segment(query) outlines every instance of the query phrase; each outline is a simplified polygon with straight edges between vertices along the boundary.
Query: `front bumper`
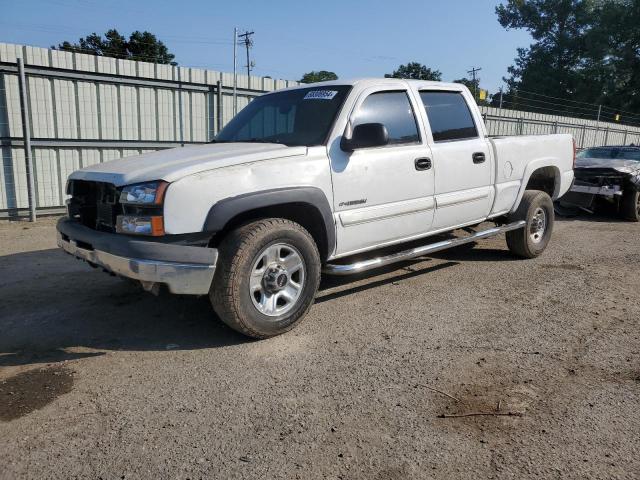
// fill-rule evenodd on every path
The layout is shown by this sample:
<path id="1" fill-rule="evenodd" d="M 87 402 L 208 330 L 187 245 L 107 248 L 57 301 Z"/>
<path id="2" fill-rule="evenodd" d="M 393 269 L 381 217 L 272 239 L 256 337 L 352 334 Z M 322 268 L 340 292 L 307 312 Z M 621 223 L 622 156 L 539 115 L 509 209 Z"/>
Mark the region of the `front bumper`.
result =
<path id="1" fill-rule="evenodd" d="M 605 196 L 611 198 L 615 196 L 620 196 L 624 193 L 619 185 L 613 185 L 595 186 L 576 184 L 574 183 L 571 188 L 570 192 L 587 194 Z"/>
<path id="2" fill-rule="evenodd" d="M 95 266 L 100 267 L 116 275 L 140 281 L 145 289 L 153 291 L 160 285 L 165 285 L 172 294 L 204 295 L 208 293 L 214 276 L 218 255 L 217 249 L 139 240 L 127 236 L 96 231 L 63 217 L 57 224 L 58 236 L 58 245 L 66 252 Z"/>

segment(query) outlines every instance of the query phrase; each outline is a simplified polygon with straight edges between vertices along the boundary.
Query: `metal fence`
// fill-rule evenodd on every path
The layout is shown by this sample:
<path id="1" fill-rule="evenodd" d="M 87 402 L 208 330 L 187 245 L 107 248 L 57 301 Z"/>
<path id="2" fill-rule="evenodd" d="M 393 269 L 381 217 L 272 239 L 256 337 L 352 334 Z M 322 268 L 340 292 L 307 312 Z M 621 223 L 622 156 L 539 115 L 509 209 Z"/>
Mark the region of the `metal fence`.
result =
<path id="1" fill-rule="evenodd" d="M 0 146 L 3 166 L 0 172 L 0 216 L 25 215 L 30 207 L 27 151 L 32 152 L 33 204 L 39 211 L 59 211 L 64 204 L 66 178 L 75 169 L 118 158 L 183 145 L 209 142 L 234 115 L 233 74 L 195 68 L 177 67 L 0 43 Z M 296 85 L 297 82 L 238 74 L 236 93 L 237 111 L 241 109 L 254 97 L 269 91 Z M 23 59 L 25 83 L 21 96 L 19 59 Z M 23 129 L 22 106 L 28 127 Z M 32 148 L 24 149 L 28 137 Z"/>
<path id="2" fill-rule="evenodd" d="M 603 145 L 617 145 L 640 144 L 640 128 L 577 118 L 550 115 L 481 106 L 481 109 L 489 134 L 493 136 L 532 135 L 538 135 L 560 133 L 572 134 L 579 148 Z"/>
<path id="3" fill-rule="evenodd" d="M 42 212 L 59 212 L 64 204 L 66 179 L 71 172 L 79 168 L 114 159 L 161 149 L 210 141 L 234 115 L 233 74 L 194 68 L 178 67 L 0 43 L 0 144 L 2 163 L 0 171 L 0 217 L 26 215 L 31 207 Z M 516 135 L 558 133 L 571 133 L 581 147 L 594 145 L 640 143 L 640 129 L 579 119 L 500 109 L 481 106 L 490 135 Z M 237 110 L 242 109 L 253 98 L 262 93 L 298 84 L 291 81 L 243 75 L 237 75 Z M 20 89 L 19 58 L 24 62 L 24 89 Z M 23 115 L 29 128 L 23 128 Z M 24 148 L 28 140 L 31 148 Z"/>

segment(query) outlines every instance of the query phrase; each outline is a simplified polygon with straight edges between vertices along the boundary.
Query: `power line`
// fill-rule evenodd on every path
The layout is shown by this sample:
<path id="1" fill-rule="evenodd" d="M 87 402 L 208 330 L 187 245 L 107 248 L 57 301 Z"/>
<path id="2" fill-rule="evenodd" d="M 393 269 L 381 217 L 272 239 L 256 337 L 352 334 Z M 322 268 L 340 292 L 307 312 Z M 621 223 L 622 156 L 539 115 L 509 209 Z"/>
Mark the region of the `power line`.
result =
<path id="1" fill-rule="evenodd" d="M 540 113 L 544 115 L 553 115 L 565 117 L 581 118 L 588 120 L 596 121 L 595 112 L 590 115 L 580 112 L 550 108 L 519 101 L 515 102 L 511 100 L 504 99 L 503 103 L 507 105 L 506 108 L 516 111 L 527 111 L 535 113 Z M 638 126 L 640 123 L 625 121 L 624 124 L 631 126 Z M 610 121 L 611 124 L 616 118 L 605 118 L 604 120 Z"/>
<path id="2" fill-rule="evenodd" d="M 518 91 L 518 94 L 514 95 L 514 98 L 521 99 L 533 102 L 560 107 L 568 108 L 568 109 L 585 111 L 594 115 L 597 113 L 597 108 L 590 109 L 588 108 L 570 105 L 566 105 L 555 102 L 550 102 L 545 100 L 541 100 L 534 98 L 528 97 L 527 95 L 523 96 Z"/>
<path id="3" fill-rule="evenodd" d="M 603 109 L 609 110 L 614 113 L 624 113 L 631 116 L 640 118 L 640 114 L 632 112 L 603 105 L 588 102 L 572 100 L 564 98 L 561 98 L 534 92 L 531 92 L 519 89 L 514 89 L 514 92 L 520 92 L 532 95 L 548 98 L 565 102 L 591 106 L 596 110 L 600 107 Z"/>

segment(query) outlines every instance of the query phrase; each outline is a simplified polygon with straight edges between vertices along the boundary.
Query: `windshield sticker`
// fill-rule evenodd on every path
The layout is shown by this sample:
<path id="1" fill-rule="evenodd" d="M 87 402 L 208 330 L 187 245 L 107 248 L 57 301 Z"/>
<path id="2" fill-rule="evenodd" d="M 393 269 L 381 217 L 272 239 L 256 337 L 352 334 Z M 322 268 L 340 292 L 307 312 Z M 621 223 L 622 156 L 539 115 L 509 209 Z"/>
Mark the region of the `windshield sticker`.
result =
<path id="1" fill-rule="evenodd" d="M 304 100 L 332 100 L 338 92 L 331 90 L 316 90 L 314 91 L 310 91 L 305 95 Z"/>

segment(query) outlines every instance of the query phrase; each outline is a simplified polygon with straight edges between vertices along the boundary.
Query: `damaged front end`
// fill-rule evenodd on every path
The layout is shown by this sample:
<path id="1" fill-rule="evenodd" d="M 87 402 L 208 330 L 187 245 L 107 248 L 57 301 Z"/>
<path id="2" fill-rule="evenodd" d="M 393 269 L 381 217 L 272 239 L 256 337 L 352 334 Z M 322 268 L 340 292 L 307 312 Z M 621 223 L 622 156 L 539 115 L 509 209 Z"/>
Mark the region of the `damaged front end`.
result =
<path id="1" fill-rule="evenodd" d="M 561 209 L 578 209 L 585 210 L 591 213 L 600 205 L 606 205 L 619 209 L 629 196 L 637 197 L 636 192 L 640 191 L 640 147 L 625 147 L 609 148 L 601 147 L 596 149 L 587 149 L 586 154 L 593 150 L 597 150 L 600 156 L 608 155 L 608 158 L 591 158 L 587 156 L 578 157 L 574 173 L 574 182 L 570 190 L 558 203 Z M 638 160 L 633 159 L 637 154 Z M 616 158 L 617 155 L 624 158 Z"/>

